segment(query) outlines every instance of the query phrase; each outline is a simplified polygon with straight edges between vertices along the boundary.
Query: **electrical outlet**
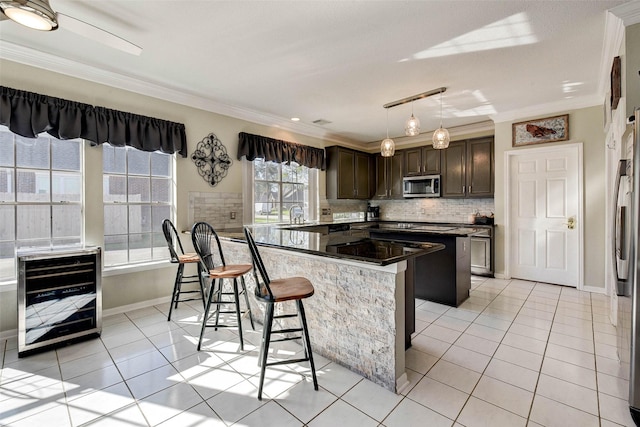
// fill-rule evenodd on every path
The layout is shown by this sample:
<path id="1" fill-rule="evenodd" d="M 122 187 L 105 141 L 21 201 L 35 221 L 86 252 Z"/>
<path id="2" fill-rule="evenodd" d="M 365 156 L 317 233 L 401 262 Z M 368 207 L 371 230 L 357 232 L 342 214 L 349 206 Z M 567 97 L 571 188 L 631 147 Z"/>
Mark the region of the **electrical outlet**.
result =
<path id="1" fill-rule="evenodd" d="M 231 220 L 235 220 L 236 218 L 236 213 L 235 211 L 231 211 L 230 214 L 230 218 Z"/>

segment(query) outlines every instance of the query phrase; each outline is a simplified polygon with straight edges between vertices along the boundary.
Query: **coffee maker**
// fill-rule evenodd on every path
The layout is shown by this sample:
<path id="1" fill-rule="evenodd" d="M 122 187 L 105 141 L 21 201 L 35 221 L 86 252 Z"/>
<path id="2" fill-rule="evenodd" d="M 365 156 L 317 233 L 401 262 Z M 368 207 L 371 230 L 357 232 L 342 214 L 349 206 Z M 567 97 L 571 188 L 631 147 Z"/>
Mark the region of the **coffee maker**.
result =
<path id="1" fill-rule="evenodd" d="M 380 208 L 377 206 L 367 206 L 366 219 L 368 221 L 377 221 L 379 218 Z"/>

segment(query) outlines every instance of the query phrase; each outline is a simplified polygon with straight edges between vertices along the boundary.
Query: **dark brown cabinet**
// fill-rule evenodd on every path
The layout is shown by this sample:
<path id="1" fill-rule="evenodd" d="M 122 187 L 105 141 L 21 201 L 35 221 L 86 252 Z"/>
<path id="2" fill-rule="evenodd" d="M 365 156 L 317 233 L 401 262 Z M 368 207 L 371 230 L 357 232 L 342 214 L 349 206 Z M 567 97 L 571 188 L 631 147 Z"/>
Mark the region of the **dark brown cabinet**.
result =
<path id="1" fill-rule="evenodd" d="M 394 156 L 390 157 L 383 157 L 379 154 L 375 155 L 376 175 L 375 198 L 385 199 L 402 198 L 402 187 L 403 169 L 404 157 L 402 152 L 396 152 Z"/>
<path id="2" fill-rule="evenodd" d="M 442 197 L 465 197 L 466 183 L 465 169 L 466 159 L 466 141 L 450 142 L 449 147 L 443 150 L 441 155 L 442 163 L 442 180 L 441 184 L 442 192 Z"/>
<path id="3" fill-rule="evenodd" d="M 494 193 L 494 142 L 493 137 L 488 138 L 469 140 L 467 144 L 467 197 L 493 197 Z"/>
<path id="4" fill-rule="evenodd" d="M 441 154 L 442 178 L 442 196 L 452 198 L 493 197 L 494 191 L 494 142 L 493 137 L 481 138 L 452 142 L 447 149 L 443 150 Z"/>
<path id="5" fill-rule="evenodd" d="M 371 177 L 370 154 L 336 146 L 326 148 L 327 154 L 327 199 L 369 199 L 371 195 Z"/>
<path id="6" fill-rule="evenodd" d="M 403 150 L 404 156 L 404 176 L 411 176 L 433 174 L 441 174 L 441 150 L 437 150 L 430 146 L 421 147 Z"/>

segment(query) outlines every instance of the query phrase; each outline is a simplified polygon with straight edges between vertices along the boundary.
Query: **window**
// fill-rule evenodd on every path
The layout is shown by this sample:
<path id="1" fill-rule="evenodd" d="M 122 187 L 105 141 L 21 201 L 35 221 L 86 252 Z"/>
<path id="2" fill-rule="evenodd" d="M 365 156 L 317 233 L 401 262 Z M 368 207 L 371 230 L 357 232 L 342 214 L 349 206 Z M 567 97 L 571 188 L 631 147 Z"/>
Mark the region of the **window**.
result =
<path id="1" fill-rule="evenodd" d="M 255 159 L 252 163 L 251 181 L 253 186 L 253 203 L 244 205 L 248 206 L 253 205 L 251 223 L 281 223 L 290 221 L 290 212 L 292 207 L 299 206 L 303 210 L 305 220 L 317 218 L 316 210 L 317 200 L 317 170 L 293 163 L 288 165 L 265 161 L 261 159 Z"/>
<path id="2" fill-rule="evenodd" d="M 83 241 L 82 218 L 83 188 L 83 145 L 81 140 L 59 140 L 44 133 L 35 139 L 20 137 L 1 125 L 0 130 L 0 281 L 16 279 L 15 252 L 22 249 L 48 249 L 58 247 L 81 245 Z"/>
<path id="3" fill-rule="evenodd" d="M 167 259 L 166 242 L 162 233 L 162 221 L 166 218 L 172 218 L 172 200 L 173 156 L 159 152 L 144 152 L 131 147 L 115 147 L 105 143 L 103 147 L 103 189 L 104 211 L 104 254 L 105 266 L 111 266 Z"/>

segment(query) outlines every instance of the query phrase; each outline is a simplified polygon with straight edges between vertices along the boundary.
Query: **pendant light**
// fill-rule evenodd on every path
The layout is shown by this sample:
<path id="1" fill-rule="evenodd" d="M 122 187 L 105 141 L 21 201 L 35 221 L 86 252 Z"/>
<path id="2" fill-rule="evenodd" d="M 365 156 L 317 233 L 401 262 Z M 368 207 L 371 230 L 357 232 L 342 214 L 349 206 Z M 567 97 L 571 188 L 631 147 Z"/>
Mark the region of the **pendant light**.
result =
<path id="1" fill-rule="evenodd" d="M 29 28 L 45 31 L 49 31 L 57 29 L 58 25 L 55 12 L 50 7 L 48 0 L 1 0 L 0 7 L 5 15 L 10 19 Z"/>
<path id="2" fill-rule="evenodd" d="M 387 124 L 387 137 L 382 141 L 381 146 L 381 156 L 384 157 L 391 157 L 394 155 L 395 151 L 395 145 L 394 141 L 390 138 L 389 139 L 388 122 L 388 108 L 386 108 L 387 112 L 386 114 L 387 116 L 387 120 L 386 118 Z"/>
<path id="3" fill-rule="evenodd" d="M 407 121 L 405 125 L 405 135 L 408 136 L 415 136 L 419 134 L 420 132 L 420 123 L 419 119 L 414 116 L 413 111 L 413 102 L 411 102 L 412 109 L 411 114 L 411 116 Z"/>
<path id="4" fill-rule="evenodd" d="M 442 127 L 442 90 L 440 93 L 440 127 L 434 131 L 432 139 L 433 143 L 433 148 L 438 149 L 444 149 L 448 148 L 450 140 L 450 136 L 448 130 Z"/>

